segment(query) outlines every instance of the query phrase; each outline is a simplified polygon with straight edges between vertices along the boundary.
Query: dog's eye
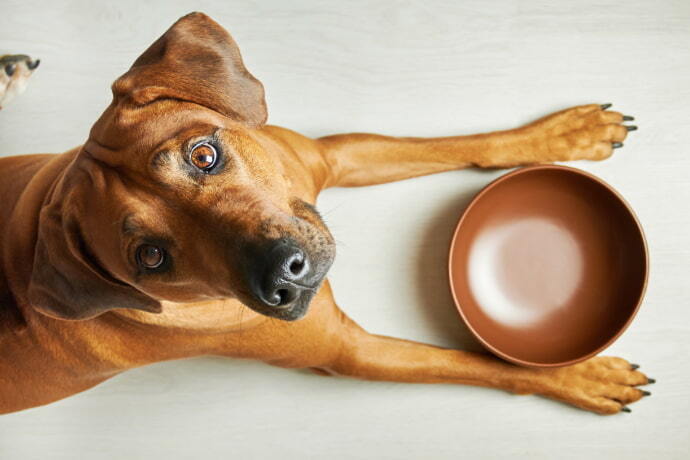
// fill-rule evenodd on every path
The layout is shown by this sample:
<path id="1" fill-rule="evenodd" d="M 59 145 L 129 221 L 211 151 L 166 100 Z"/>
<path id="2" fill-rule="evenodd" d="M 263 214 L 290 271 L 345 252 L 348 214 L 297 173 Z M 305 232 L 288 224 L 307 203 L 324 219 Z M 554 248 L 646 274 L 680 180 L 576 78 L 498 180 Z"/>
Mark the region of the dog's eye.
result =
<path id="1" fill-rule="evenodd" d="M 136 258 L 138 263 L 145 268 L 150 269 L 154 269 L 158 268 L 163 264 L 166 255 L 164 249 L 154 245 L 148 244 L 143 244 L 137 248 Z"/>
<path id="2" fill-rule="evenodd" d="M 218 159 L 218 155 L 214 146 L 206 142 L 204 142 L 193 146 L 190 156 L 190 161 L 195 167 L 204 172 L 210 172 L 215 166 Z"/>
<path id="3" fill-rule="evenodd" d="M 16 65 L 14 64 L 7 64 L 4 69 L 6 74 L 10 77 L 13 76 L 16 70 Z"/>

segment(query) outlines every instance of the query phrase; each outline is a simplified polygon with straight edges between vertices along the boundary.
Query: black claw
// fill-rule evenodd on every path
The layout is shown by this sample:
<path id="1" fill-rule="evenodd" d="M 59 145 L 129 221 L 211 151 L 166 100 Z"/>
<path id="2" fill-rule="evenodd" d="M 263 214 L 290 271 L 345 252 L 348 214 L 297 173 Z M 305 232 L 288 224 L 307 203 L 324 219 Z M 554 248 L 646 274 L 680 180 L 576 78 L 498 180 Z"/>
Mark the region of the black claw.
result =
<path id="1" fill-rule="evenodd" d="M 626 406 L 625 406 L 621 408 L 622 413 L 623 412 L 630 413 L 632 412 L 631 409 Z"/>
<path id="2" fill-rule="evenodd" d="M 620 148 L 623 146 L 623 143 L 619 142 L 615 142 L 611 144 L 613 149 Z"/>
<path id="3" fill-rule="evenodd" d="M 643 396 L 650 396 L 651 394 L 651 392 L 644 390 L 640 390 Z"/>
<path id="4" fill-rule="evenodd" d="M 640 366 L 637 364 L 631 364 L 631 369 L 634 370 L 638 369 Z"/>
<path id="5" fill-rule="evenodd" d="M 657 381 L 656 380 L 652 378 L 648 378 L 647 384 L 653 384 Z"/>
<path id="6" fill-rule="evenodd" d="M 611 107 L 612 105 L 612 103 L 607 103 L 600 105 L 600 106 L 602 110 L 605 110 Z"/>
<path id="7" fill-rule="evenodd" d="M 636 119 L 632 116 L 624 115 L 622 118 L 623 121 L 632 121 Z"/>
<path id="8" fill-rule="evenodd" d="M 634 125 L 629 125 L 631 126 L 626 126 L 627 131 L 634 131 L 638 129 L 638 127 Z"/>

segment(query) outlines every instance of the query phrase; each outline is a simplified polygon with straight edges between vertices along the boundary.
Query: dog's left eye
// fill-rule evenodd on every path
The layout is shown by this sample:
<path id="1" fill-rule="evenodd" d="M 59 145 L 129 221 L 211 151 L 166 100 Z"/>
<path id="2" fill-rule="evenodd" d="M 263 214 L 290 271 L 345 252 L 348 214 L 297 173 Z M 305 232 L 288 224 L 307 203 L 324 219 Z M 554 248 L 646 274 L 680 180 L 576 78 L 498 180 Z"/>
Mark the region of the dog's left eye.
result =
<path id="1" fill-rule="evenodd" d="M 156 269 L 161 267 L 164 263 L 166 254 L 163 248 L 149 244 L 143 244 L 138 247 L 136 257 L 138 263 L 145 268 L 150 269 Z"/>
<path id="2" fill-rule="evenodd" d="M 204 142 L 194 146 L 191 151 L 190 156 L 190 162 L 198 169 L 204 172 L 209 172 L 215 167 L 218 161 L 218 154 L 216 148 L 208 142 Z"/>

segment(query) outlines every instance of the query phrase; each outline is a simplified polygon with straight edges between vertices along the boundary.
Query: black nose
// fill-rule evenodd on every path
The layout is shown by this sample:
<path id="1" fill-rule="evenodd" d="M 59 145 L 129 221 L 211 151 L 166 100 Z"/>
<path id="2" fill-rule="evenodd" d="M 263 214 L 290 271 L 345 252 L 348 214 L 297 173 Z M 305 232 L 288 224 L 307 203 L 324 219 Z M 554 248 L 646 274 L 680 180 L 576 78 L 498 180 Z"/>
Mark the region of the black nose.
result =
<path id="1" fill-rule="evenodd" d="M 262 266 L 257 267 L 259 272 L 255 274 L 256 280 L 254 284 L 255 295 L 265 304 L 272 307 L 289 305 L 297 299 L 304 290 L 314 290 L 309 286 L 304 284 L 310 271 L 310 263 L 304 251 L 294 243 L 288 240 L 280 239 L 267 252 Z"/>

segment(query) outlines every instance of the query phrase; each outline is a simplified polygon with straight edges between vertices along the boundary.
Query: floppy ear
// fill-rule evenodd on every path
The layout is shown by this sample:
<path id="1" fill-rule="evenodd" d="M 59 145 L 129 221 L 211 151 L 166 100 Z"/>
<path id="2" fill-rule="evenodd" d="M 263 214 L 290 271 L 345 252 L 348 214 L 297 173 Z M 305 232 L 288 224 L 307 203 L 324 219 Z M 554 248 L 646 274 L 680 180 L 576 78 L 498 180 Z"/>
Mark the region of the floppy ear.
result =
<path id="1" fill-rule="evenodd" d="M 33 270 L 28 289 L 28 301 L 35 308 L 48 316 L 72 320 L 92 318 L 112 309 L 119 308 L 129 308 L 158 313 L 162 310 L 159 302 L 145 295 L 134 288 L 112 277 L 107 271 L 103 269 L 97 259 L 89 249 L 76 220 L 70 217 L 64 218 L 59 204 L 49 204 L 43 208 L 40 215 L 38 239 L 33 262 Z"/>
<path id="2" fill-rule="evenodd" d="M 259 126 L 266 122 L 267 114 L 263 86 L 244 66 L 238 47 L 228 32 L 209 17 L 201 13 L 192 13 L 181 18 L 140 56 L 126 73 L 113 84 L 114 98 L 140 106 L 162 99 L 172 99 L 196 103 L 212 109 L 224 115 L 253 126 Z"/>

